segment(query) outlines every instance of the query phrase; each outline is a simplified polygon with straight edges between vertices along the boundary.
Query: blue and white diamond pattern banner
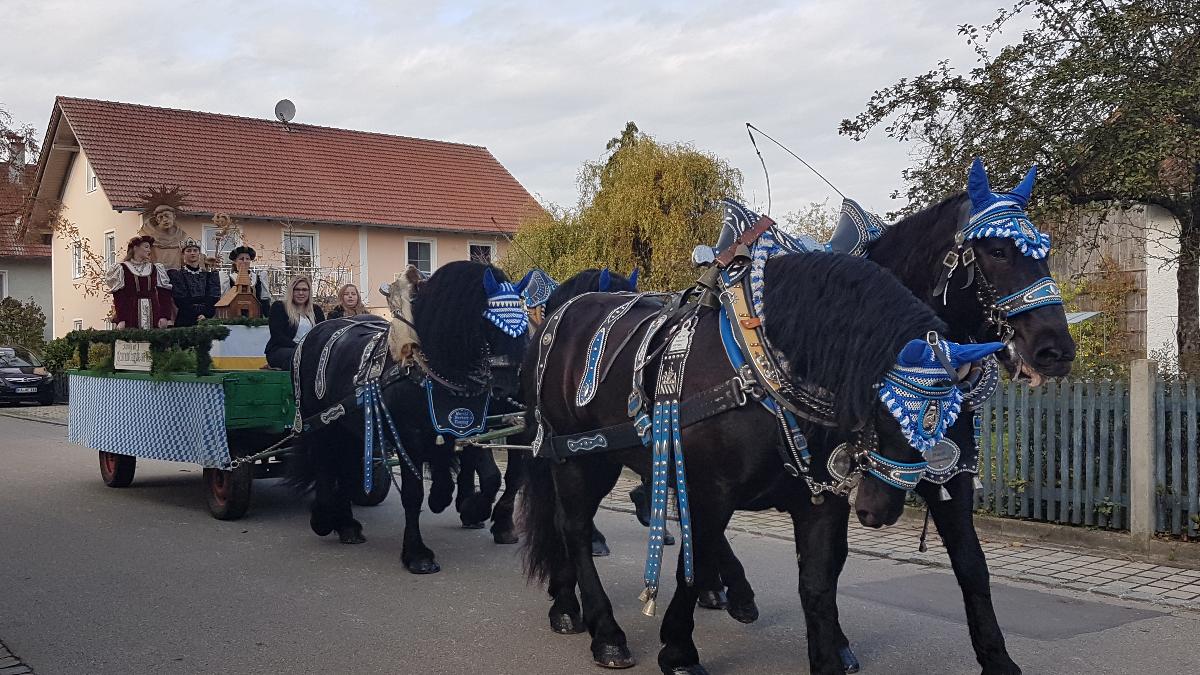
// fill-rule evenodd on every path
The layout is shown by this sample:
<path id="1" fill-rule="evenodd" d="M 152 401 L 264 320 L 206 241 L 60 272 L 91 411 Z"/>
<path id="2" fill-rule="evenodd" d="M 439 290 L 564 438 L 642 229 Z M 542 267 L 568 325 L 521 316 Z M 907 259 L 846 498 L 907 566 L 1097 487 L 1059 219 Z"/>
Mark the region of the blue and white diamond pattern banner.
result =
<path id="1" fill-rule="evenodd" d="M 223 384 L 219 382 L 161 381 L 71 374 L 68 441 L 92 449 L 149 459 L 195 463 L 207 468 L 228 468 L 231 464 L 226 434 Z"/>

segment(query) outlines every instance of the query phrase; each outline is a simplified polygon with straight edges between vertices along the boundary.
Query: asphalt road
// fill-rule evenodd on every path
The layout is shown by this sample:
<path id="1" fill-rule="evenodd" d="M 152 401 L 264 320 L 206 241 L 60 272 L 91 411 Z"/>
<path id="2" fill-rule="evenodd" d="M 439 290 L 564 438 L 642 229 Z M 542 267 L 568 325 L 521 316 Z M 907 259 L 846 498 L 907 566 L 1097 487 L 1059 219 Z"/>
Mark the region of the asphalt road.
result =
<path id="1" fill-rule="evenodd" d="M 95 452 L 66 444 L 64 428 L 0 416 L 0 640 L 38 673 L 439 673 L 542 674 L 602 672 L 590 662 L 587 635 L 559 636 L 548 631 L 545 593 L 524 583 L 516 548 L 495 546 L 486 531 L 461 530 L 454 515 L 426 516 L 424 533 L 444 569 L 440 574 L 417 578 L 399 564 L 401 513 L 395 494 L 379 507 L 358 509 L 369 543 L 350 547 L 308 531 L 306 504 L 273 481 L 258 481 L 251 513 L 239 522 L 220 522 L 207 515 L 196 466 L 142 461 L 132 488 L 109 489 L 100 482 Z M 1028 586 L 997 584 L 993 590 L 1012 653 L 1027 673 L 1192 673 L 1200 671 L 1200 616 Z M 842 581 L 841 618 L 867 673 L 894 675 L 977 672 L 954 579 L 944 571 L 882 559 L 852 557 Z M 705 663 L 712 673 L 806 673 L 806 649 L 790 542 L 732 532 L 758 594 L 762 617 L 755 625 L 739 625 L 723 613 L 698 610 L 696 636 Z M 600 521 L 615 554 L 599 563 L 618 616 L 641 663 L 630 673 L 656 673 L 657 621 L 640 615 L 639 593 L 645 531 L 627 514 L 601 512 Z"/>

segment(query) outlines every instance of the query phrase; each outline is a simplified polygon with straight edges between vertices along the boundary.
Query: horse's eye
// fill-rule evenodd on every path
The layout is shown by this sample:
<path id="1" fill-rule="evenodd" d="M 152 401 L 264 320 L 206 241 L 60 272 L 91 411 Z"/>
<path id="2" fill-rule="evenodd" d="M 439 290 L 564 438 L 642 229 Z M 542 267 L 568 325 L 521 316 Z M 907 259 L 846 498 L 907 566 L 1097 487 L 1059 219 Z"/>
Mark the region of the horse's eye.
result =
<path id="1" fill-rule="evenodd" d="M 990 249 L 989 254 L 992 258 L 999 260 L 1003 260 L 1007 258 L 1007 250 L 1003 247 L 998 247 Z"/>

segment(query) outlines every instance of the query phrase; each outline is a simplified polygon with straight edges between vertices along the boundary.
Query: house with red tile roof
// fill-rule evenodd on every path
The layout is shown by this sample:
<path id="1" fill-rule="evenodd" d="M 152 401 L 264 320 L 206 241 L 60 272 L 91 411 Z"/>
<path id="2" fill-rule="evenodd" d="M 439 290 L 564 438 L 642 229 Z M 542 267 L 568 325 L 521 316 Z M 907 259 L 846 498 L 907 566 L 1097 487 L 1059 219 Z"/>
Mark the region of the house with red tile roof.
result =
<path id="1" fill-rule="evenodd" d="M 20 226 L 26 198 L 37 167 L 24 163 L 24 145 L 10 148 L 7 161 L 0 163 L 0 298 L 11 297 L 22 302 L 33 300 L 47 316 L 46 338 L 50 337 L 51 285 L 51 247 L 37 235 L 29 236 Z"/>
<path id="2" fill-rule="evenodd" d="M 427 273 L 450 261 L 474 258 L 498 259 L 521 220 L 541 207 L 485 147 L 480 146 L 227 115 L 60 96 L 55 101 L 34 180 L 34 197 L 38 205 L 55 204 L 62 217 L 79 229 L 76 237 L 55 236 L 51 244 L 53 264 L 53 334 L 62 335 L 76 327 L 104 327 L 109 306 L 106 297 L 85 297 L 79 290 L 88 263 L 102 257 L 106 265 L 123 258 L 126 242 L 143 226 L 143 198 L 154 187 L 178 187 L 186 196 L 176 221 L 189 236 L 203 243 L 207 255 L 227 266 L 227 251 L 242 243 L 257 250 L 256 268 L 265 271 L 277 296 L 293 273 L 310 273 L 320 292 L 330 295 L 343 283 L 356 283 L 373 307 L 386 305 L 376 289 L 412 263 Z M 237 237 L 223 237 L 213 215 L 226 214 L 237 223 Z"/>

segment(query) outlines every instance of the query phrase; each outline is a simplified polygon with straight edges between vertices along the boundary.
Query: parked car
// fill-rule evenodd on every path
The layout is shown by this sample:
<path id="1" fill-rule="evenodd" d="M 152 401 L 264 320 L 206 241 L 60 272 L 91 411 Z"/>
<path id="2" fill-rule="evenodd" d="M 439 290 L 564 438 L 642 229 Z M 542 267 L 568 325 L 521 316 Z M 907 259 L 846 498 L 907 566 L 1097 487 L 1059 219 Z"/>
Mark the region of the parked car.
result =
<path id="1" fill-rule="evenodd" d="M 35 401 L 43 405 L 53 404 L 55 398 L 54 377 L 47 370 L 42 362 L 28 350 L 19 346 L 0 346 L 0 401 L 10 402 Z"/>

